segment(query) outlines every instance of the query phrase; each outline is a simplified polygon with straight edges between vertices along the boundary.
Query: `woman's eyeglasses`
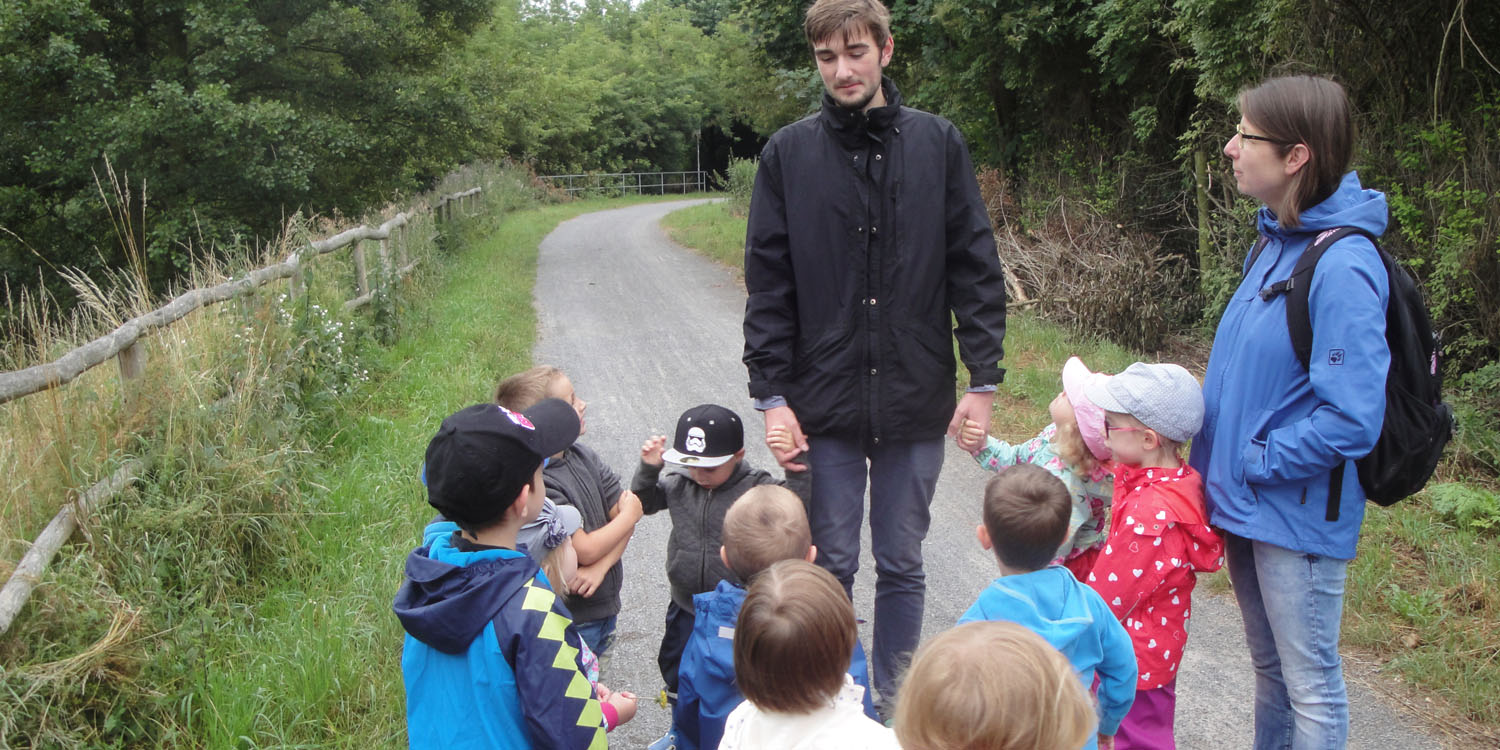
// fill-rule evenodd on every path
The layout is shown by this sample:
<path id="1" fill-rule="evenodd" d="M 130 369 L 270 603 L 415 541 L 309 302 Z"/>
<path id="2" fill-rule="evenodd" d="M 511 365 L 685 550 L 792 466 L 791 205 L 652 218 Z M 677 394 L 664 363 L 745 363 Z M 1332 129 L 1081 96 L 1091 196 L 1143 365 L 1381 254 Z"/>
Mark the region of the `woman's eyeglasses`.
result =
<path id="1" fill-rule="evenodd" d="M 1235 130 L 1237 135 L 1244 141 L 1261 141 L 1278 145 L 1287 145 L 1284 141 L 1260 135 L 1248 133 L 1244 131 L 1242 125 L 1236 125 Z"/>

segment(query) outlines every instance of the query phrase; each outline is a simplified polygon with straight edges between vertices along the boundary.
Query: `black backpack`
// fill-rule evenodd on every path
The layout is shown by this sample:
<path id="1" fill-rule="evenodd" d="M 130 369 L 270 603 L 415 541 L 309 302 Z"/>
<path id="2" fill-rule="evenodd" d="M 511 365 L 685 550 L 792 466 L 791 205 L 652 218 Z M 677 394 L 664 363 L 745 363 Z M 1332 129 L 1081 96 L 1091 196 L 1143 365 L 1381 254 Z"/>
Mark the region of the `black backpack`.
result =
<path id="1" fill-rule="evenodd" d="M 1454 430 L 1453 410 L 1441 398 L 1440 351 L 1421 292 L 1408 272 L 1380 247 L 1375 237 L 1357 228 L 1343 227 L 1321 233 L 1299 258 L 1290 277 L 1262 289 L 1260 295 L 1265 302 L 1286 293 L 1286 319 L 1293 347 L 1305 370 L 1310 364 L 1312 333 L 1309 315 L 1309 288 L 1318 260 L 1335 242 L 1353 234 L 1363 235 L 1375 246 L 1387 271 L 1389 288 L 1386 335 L 1391 357 L 1387 378 L 1384 420 L 1376 443 L 1369 454 L 1356 462 L 1359 479 L 1368 499 L 1387 507 L 1419 491 L 1429 481 Z M 1329 521 L 1337 520 L 1346 461 L 1332 469 L 1326 517 Z M 1244 269 L 1250 269 L 1269 240 L 1262 236 L 1252 251 Z"/>

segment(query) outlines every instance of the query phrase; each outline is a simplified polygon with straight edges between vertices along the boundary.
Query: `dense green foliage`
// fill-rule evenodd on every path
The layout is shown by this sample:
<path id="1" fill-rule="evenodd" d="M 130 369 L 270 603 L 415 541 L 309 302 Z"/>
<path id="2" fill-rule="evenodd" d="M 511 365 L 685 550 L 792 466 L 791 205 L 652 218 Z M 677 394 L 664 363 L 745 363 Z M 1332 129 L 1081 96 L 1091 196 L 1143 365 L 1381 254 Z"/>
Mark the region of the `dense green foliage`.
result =
<path id="1" fill-rule="evenodd" d="M 195 253 L 238 254 L 279 236 L 291 216 L 312 214 L 358 216 L 431 185 L 456 164 L 506 155 L 543 172 L 693 169 L 697 135 L 705 125 L 730 125 L 726 110 L 743 92 L 723 81 L 749 78 L 749 37 L 731 28 L 729 45 L 703 32 L 728 12 L 725 3 L 599 1 L 580 4 L 539 0 L 373 0 L 351 4 L 328 0 L 248 0 L 238 3 L 115 3 L 102 0 L 28 0 L 0 5 L 0 275 L 12 291 L 42 283 L 68 307 L 62 268 L 79 267 L 94 276 L 126 266 L 142 271 L 158 292 L 180 277 Z"/>

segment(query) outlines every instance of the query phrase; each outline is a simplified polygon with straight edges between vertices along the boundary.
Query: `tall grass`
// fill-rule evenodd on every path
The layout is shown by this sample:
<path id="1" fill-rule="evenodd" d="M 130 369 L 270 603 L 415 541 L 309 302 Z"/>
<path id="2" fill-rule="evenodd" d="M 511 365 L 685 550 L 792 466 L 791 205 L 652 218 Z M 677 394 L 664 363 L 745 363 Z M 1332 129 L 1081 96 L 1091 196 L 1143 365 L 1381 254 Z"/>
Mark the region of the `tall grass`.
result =
<path id="1" fill-rule="evenodd" d="M 58 558 L 0 646 L 0 746 L 62 747 L 131 746 L 191 747 L 345 743 L 369 712 L 389 716 L 389 700 L 367 674 L 379 621 L 388 610 L 389 587 L 342 591 L 347 575 L 369 564 L 389 573 L 389 560 L 363 557 L 369 540 L 348 534 L 350 526 L 389 519 L 389 509 L 358 514 L 335 501 L 319 470 L 347 430 L 337 419 L 356 413 L 373 376 L 402 369 L 376 345 L 422 316 L 409 303 L 389 298 L 374 311 L 343 312 L 342 303 L 355 293 L 350 255 L 336 252 L 305 265 L 305 291 L 291 298 L 283 284 L 198 312 L 150 337 L 146 376 L 125 390 L 108 364 L 56 389 L 0 406 L 7 428 L 0 450 L 0 469 L 13 478 L 0 497 L 4 559 L 11 562 L 56 508 L 127 455 L 146 458 L 151 468 L 134 489 L 102 507 Z M 20 367 L 53 357 L 153 305 L 141 293 L 98 294 L 85 282 L 80 289 L 99 298 L 74 320 L 50 319 L 43 301 L 17 299 L 9 319 L 29 322 L 5 354 L 6 366 Z M 464 187 L 485 183 L 479 217 L 530 202 L 526 175 L 487 167 L 461 178 Z M 262 249 L 236 269 L 204 262 L 194 270 L 194 286 L 218 283 L 235 271 L 278 260 L 315 230 L 313 222 L 297 221 L 282 244 Z M 424 218 L 407 232 L 425 275 L 408 283 L 417 298 L 444 276 L 447 260 L 431 239 L 434 225 Z M 360 494 L 383 491 L 364 484 Z"/>

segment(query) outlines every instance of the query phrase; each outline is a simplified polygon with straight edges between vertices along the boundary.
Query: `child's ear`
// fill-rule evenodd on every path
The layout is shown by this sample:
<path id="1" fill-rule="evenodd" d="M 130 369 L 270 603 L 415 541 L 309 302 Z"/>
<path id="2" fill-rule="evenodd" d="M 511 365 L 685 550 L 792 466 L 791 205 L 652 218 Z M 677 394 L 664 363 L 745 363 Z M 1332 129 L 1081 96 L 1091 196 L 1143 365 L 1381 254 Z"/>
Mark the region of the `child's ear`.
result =
<path id="1" fill-rule="evenodd" d="M 808 550 L 805 556 L 805 560 L 810 563 L 815 563 L 817 555 L 817 547 L 814 545 L 810 545 Z"/>
<path id="2" fill-rule="evenodd" d="M 727 551 L 725 546 L 721 545 L 719 552 L 719 556 L 726 568 L 730 568 L 730 564 L 727 557 Z"/>
<path id="3" fill-rule="evenodd" d="M 1161 438 L 1157 432 L 1149 428 L 1143 430 L 1144 439 L 1143 444 L 1146 451 L 1153 451 L 1161 446 Z"/>
<path id="4" fill-rule="evenodd" d="M 988 551 L 992 550 L 992 541 L 985 525 L 981 524 L 976 527 L 976 537 L 979 543 L 984 550 Z"/>

